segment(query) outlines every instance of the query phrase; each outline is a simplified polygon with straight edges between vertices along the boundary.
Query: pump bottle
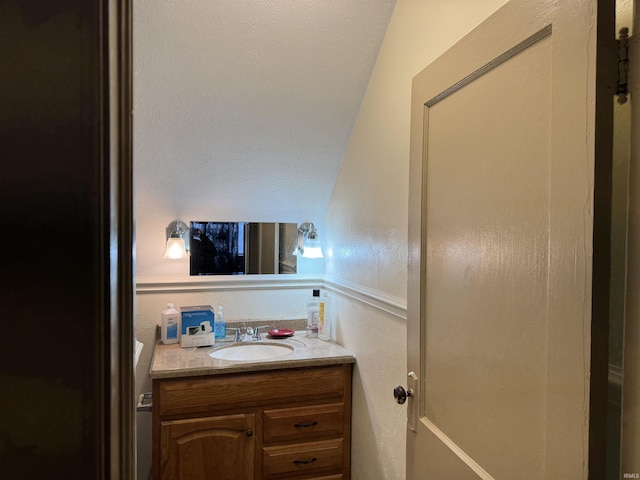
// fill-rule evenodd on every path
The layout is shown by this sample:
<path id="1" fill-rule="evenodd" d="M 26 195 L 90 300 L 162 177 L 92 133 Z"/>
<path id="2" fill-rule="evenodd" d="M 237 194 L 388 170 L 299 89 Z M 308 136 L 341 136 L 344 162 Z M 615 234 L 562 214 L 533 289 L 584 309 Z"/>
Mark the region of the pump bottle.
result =
<path id="1" fill-rule="evenodd" d="M 214 329 L 215 339 L 225 339 L 226 335 L 226 322 L 224 318 L 223 311 L 223 307 L 218 305 L 218 310 L 214 322 Z"/>

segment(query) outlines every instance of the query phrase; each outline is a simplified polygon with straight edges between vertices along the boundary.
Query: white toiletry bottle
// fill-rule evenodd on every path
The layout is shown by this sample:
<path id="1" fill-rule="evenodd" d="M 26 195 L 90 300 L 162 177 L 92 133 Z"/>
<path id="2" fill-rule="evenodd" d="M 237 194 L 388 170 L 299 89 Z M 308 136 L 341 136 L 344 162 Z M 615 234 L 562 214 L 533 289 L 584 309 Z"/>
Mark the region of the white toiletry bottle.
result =
<path id="1" fill-rule="evenodd" d="M 226 335 L 226 322 L 224 318 L 223 311 L 223 307 L 218 305 L 218 310 L 214 322 L 214 327 L 215 339 L 225 339 Z"/>
<path id="2" fill-rule="evenodd" d="M 330 340 L 331 336 L 331 317 L 329 297 L 327 292 L 323 291 L 322 295 L 319 301 L 319 316 L 318 335 L 320 339 L 325 340 Z"/>
<path id="3" fill-rule="evenodd" d="M 161 312 L 161 339 L 164 344 L 178 343 L 179 339 L 180 312 L 174 308 L 174 303 L 168 303 L 167 308 Z"/>
<path id="4" fill-rule="evenodd" d="M 319 290 L 315 289 L 314 288 L 312 297 L 308 303 L 307 308 L 307 336 L 314 337 L 318 337 L 319 317 L 319 294 L 320 296 Z"/>

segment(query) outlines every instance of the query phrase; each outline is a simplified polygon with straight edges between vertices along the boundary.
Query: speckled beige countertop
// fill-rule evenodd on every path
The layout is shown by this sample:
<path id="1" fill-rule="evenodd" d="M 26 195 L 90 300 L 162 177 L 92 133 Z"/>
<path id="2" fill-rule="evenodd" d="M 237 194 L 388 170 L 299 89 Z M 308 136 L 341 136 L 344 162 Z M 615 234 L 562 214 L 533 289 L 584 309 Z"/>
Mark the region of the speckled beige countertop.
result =
<path id="1" fill-rule="evenodd" d="M 215 359 L 209 356 L 214 350 L 234 344 L 229 341 L 217 341 L 213 347 L 198 347 L 182 348 L 179 344 L 165 345 L 159 342 L 155 345 L 149 376 L 153 379 L 184 377 L 291 368 L 329 365 L 336 364 L 355 363 L 355 357 L 340 345 L 332 341 L 325 341 L 318 338 L 308 337 L 305 331 L 296 331 L 294 336 L 284 339 L 272 339 L 267 337 L 259 343 L 286 344 L 294 347 L 293 351 L 286 355 L 271 359 L 255 361 L 236 361 Z"/>

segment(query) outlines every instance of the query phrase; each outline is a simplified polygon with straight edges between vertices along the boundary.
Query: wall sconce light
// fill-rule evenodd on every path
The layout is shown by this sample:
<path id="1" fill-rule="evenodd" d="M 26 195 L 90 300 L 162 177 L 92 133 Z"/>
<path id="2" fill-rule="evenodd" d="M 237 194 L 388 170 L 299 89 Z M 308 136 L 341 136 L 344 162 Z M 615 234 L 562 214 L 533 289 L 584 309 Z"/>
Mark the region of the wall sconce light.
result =
<path id="1" fill-rule="evenodd" d="M 323 258 L 323 254 L 317 232 L 313 223 L 305 222 L 298 229 L 297 248 L 295 254 L 299 253 L 306 258 Z"/>
<path id="2" fill-rule="evenodd" d="M 167 238 L 166 248 L 164 256 L 165 259 L 181 259 L 187 257 L 188 245 L 188 238 L 189 228 L 182 222 L 178 221 L 174 221 L 167 226 L 166 231 L 166 240 Z"/>

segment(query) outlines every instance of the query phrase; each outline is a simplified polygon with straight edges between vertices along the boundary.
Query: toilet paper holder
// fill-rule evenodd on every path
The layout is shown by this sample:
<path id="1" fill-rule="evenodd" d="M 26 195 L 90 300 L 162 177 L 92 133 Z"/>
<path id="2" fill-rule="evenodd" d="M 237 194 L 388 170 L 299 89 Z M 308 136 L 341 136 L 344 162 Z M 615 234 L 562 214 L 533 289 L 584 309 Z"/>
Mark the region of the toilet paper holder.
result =
<path id="1" fill-rule="evenodd" d="M 146 400 L 152 400 L 152 392 L 141 393 L 138 399 L 138 402 L 136 406 L 136 412 L 152 412 L 152 401 L 145 403 Z"/>

